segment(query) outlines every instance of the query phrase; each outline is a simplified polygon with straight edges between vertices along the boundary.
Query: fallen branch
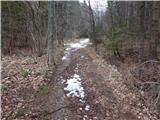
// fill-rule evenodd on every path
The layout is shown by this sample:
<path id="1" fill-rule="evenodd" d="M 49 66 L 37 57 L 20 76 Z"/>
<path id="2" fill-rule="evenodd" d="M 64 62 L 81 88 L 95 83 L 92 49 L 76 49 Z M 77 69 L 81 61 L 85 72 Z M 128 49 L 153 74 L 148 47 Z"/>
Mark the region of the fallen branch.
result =
<path id="1" fill-rule="evenodd" d="M 138 63 L 137 67 L 141 67 L 143 65 L 147 63 L 152 63 L 150 62 L 156 63 L 160 63 L 160 61 L 153 60 L 150 60 L 146 61 L 140 64 Z"/>
<path id="2" fill-rule="evenodd" d="M 48 114 L 53 114 L 61 110 L 62 109 L 70 107 L 68 106 L 64 106 L 62 107 L 57 109 L 53 111 L 47 112 L 45 113 Z"/>
<path id="3" fill-rule="evenodd" d="M 42 115 L 46 116 L 50 114 L 53 114 L 65 108 L 73 108 L 75 106 L 71 105 L 66 105 L 68 106 L 63 106 L 55 110 L 51 111 L 42 111 L 42 113 L 38 115 Z"/>
<path id="4" fill-rule="evenodd" d="M 139 84 L 160 84 L 160 82 L 142 82 L 144 83 L 140 82 L 136 82 Z"/>
<path id="5" fill-rule="evenodd" d="M 154 106 L 156 106 L 159 100 L 160 96 L 160 90 L 159 92 L 155 102 Z"/>

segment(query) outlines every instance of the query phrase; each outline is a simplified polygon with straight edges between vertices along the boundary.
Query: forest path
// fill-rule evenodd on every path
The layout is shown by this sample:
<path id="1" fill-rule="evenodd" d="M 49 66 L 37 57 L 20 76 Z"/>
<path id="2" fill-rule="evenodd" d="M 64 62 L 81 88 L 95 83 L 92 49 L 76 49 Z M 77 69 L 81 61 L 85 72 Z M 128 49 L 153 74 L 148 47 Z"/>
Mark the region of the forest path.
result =
<path id="1" fill-rule="evenodd" d="M 41 119 L 46 120 L 44 119 L 55 120 L 131 120 L 144 119 L 144 116 L 142 112 L 141 100 L 124 85 L 122 81 L 122 75 L 117 71 L 116 67 L 108 64 L 98 55 L 95 52 L 92 47 L 89 46 L 90 44 L 88 39 L 81 39 L 79 42 L 66 44 L 66 48 L 62 62 L 57 68 L 56 72 L 51 82 L 51 89 L 48 96 L 38 97 L 38 100 L 36 101 L 36 105 L 40 106 L 41 110 Z"/>

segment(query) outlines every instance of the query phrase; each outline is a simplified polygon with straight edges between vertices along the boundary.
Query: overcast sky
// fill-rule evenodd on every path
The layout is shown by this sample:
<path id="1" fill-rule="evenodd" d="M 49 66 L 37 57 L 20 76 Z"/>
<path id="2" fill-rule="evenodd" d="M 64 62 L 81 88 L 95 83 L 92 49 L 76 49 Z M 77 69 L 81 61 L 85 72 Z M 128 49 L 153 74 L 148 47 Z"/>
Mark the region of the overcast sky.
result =
<path id="1" fill-rule="evenodd" d="M 107 0 L 90 0 L 91 4 L 91 6 L 95 11 L 95 9 L 98 10 L 105 11 L 105 10 L 107 6 Z M 83 2 L 85 0 L 80 0 L 78 1 Z"/>

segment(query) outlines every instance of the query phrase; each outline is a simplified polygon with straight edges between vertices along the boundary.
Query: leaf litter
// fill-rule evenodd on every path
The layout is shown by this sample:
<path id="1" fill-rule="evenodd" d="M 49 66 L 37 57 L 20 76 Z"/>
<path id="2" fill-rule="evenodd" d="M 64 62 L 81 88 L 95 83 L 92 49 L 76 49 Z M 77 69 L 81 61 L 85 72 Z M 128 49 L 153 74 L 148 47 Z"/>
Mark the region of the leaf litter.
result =
<path id="1" fill-rule="evenodd" d="M 2 76 L 1 85 L 1 89 L 3 89 L 2 94 L 2 118 L 3 120 L 8 119 L 25 119 L 35 113 L 33 113 L 31 104 L 34 99 L 34 93 L 38 91 L 40 87 L 46 84 L 49 80 L 48 76 L 46 74 L 48 70 L 47 59 L 46 55 L 42 55 L 44 56 L 37 58 L 33 56 L 25 56 L 27 57 L 21 56 L 17 57 L 19 56 L 11 55 L 13 56 L 3 56 L 2 59 L 2 70 L 1 74 Z"/>

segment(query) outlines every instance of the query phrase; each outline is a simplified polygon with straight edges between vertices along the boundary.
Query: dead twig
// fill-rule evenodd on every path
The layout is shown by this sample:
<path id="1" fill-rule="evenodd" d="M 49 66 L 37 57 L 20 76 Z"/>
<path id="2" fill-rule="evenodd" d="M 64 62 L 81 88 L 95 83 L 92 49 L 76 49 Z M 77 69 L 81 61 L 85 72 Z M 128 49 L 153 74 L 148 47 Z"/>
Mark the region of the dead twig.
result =
<path id="1" fill-rule="evenodd" d="M 160 90 L 159 92 L 155 102 L 154 106 L 156 106 L 160 97 Z"/>
<path id="2" fill-rule="evenodd" d="M 138 65 L 136 65 L 137 68 L 142 66 L 147 63 L 152 63 L 150 62 L 155 63 L 160 63 L 160 61 L 153 60 L 149 60 L 147 61 L 146 61 L 140 64 L 138 62 Z"/>
<path id="3" fill-rule="evenodd" d="M 140 82 L 136 82 L 139 84 L 160 84 L 160 82 L 142 82 L 144 83 Z"/>
<path id="4" fill-rule="evenodd" d="M 63 106 L 55 110 L 51 111 L 45 111 L 38 115 L 42 115 L 46 116 L 50 114 L 53 114 L 63 109 L 68 108 L 73 108 L 75 106 L 71 105 L 65 105 L 67 106 Z"/>

